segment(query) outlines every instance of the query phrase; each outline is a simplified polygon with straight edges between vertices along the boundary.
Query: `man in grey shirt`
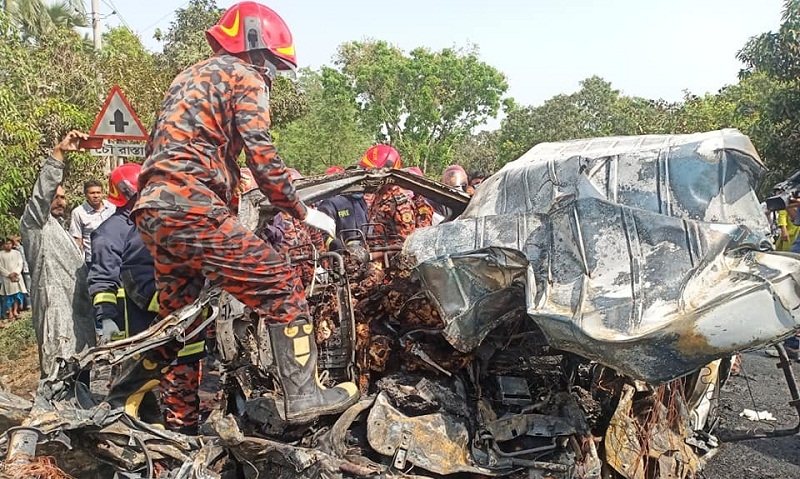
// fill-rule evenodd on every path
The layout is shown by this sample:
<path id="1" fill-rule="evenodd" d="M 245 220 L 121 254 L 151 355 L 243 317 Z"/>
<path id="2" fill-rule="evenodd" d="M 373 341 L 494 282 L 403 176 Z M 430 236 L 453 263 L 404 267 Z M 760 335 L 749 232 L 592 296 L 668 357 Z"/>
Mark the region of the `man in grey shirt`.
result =
<path id="1" fill-rule="evenodd" d="M 62 224 L 66 210 L 66 199 L 62 184 L 65 166 L 64 161 L 66 153 L 79 150 L 79 141 L 88 136 L 73 130 L 54 148 L 52 154 L 43 164 L 20 223 L 22 241 L 29 265 L 31 278 L 32 317 L 38 345 L 41 377 L 47 377 L 54 371 L 57 357 L 67 357 L 95 345 L 95 328 L 92 305 L 88 292 L 87 275 L 88 271 L 83 253 Z M 88 385 L 88 373 L 78 379 Z"/>
<path id="2" fill-rule="evenodd" d="M 84 183 L 84 193 L 86 200 L 78 207 L 73 210 L 71 218 L 70 233 L 84 253 L 86 263 L 91 264 L 91 233 L 103 222 L 115 212 L 115 207 L 111 203 L 104 199 L 103 188 L 101 183 L 96 180 L 89 180 Z"/>

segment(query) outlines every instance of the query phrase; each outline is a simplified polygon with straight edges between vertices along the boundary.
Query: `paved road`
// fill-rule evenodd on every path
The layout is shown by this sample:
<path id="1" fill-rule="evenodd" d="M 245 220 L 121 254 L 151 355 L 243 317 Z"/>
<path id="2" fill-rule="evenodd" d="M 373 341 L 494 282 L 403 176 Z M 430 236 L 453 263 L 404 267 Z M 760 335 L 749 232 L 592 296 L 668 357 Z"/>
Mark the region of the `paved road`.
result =
<path id="1" fill-rule="evenodd" d="M 721 418 L 720 428 L 735 430 L 752 428 L 760 424 L 739 417 L 739 413 L 746 408 L 760 411 L 767 410 L 777 417 L 777 421 L 763 423 L 766 428 L 776 427 L 781 428 L 792 427 L 798 423 L 797 413 L 788 405 L 789 393 L 782 371 L 775 367 L 777 360 L 765 356 L 763 352 L 745 354 L 743 364 L 743 375 L 732 377 L 722 390 L 719 409 Z M 710 459 L 703 476 L 709 479 L 779 479 L 800 478 L 800 435 L 780 438 L 752 440 L 734 443 L 723 444 L 716 455 Z M 800 364 L 795 364 L 795 373 L 800 379 Z"/>

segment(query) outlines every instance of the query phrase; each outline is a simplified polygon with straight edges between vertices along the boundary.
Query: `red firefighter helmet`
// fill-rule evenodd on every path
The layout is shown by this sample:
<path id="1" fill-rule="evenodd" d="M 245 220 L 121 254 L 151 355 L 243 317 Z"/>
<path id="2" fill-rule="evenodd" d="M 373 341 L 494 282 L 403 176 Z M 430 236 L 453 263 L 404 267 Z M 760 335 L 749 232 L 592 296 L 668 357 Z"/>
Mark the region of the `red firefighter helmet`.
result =
<path id="1" fill-rule="evenodd" d="M 279 61 L 275 67 L 279 70 L 295 70 L 297 66 L 296 55 L 292 35 L 284 20 L 273 10 L 259 3 L 250 1 L 244 1 L 233 5 L 224 12 L 217 24 L 206 31 L 206 38 L 214 51 L 224 50 L 229 53 L 236 54 L 260 50 L 269 50 Z"/>
<path id="2" fill-rule="evenodd" d="M 421 169 L 417 166 L 413 166 L 404 168 L 402 169 L 417 176 L 424 177 L 424 174 Z"/>
<path id="3" fill-rule="evenodd" d="M 380 144 L 372 147 L 367 150 L 359 162 L 359 166 L 365 168 L 386 168 L 401 169 L 402 167 L 402 163 L 400 155 L 397 150 L 388 145 Z"/>
<path id="4" fill-rule="evenodd" d="M 341 173 L 345 171 L 345 170 L 342 166 L 336 165 L 334 165 L 329 167 L 325 170 L 325 174 L 328 175 Z"/>
<path id="5" fill-rule="evenodd" d="M 117 207 L 123 207 L 133 198 L 138 194 L 139 185 L 138 180 L 141 169 L 141 165 L 133 163 L 126 163 L 112 170 L 109 177 L 109 188 L 108 201 Z"/>

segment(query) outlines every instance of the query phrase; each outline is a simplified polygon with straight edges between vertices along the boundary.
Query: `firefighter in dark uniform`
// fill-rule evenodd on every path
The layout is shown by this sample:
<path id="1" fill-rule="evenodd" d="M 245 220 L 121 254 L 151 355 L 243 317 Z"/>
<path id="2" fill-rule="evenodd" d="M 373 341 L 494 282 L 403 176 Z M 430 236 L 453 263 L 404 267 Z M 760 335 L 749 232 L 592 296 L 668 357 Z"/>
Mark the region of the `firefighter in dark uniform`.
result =
<path id="1" fill-rule="evenodd" d="M 132 200 L 135 200 L 138 189 L 138 177 L 141 166 L 133 163 L 119 166 L 110 173 L 108 201 L 116 207 L 115 213 L 100 225 L 92 234 L 92 262 L 88 278 L 88 288 L 93 301 L 95 322 L 100 344 L 113 340 L 122 338 L 121 331 L 125 330 L 123 307 L 123 292 L 120 280 L 120 266 L 125 239 L 128 233 L 136 228 L 129 217 Z"/>
<path id="2" fill-rule="evenodd" d="M 331 251 L 335 251 L 343 249 L 344 244 L 351 240 L 359 238 L 358 233 L 351 230 L 360 230 L 368 221 L 368 207 L 363 194 L 357 193 L 344 195 L 335 196 L 322 201 L 318 206 L 318 210 L 333 218 L 336 224 L 336 238 L 330 237 L 325 238 L 326 247 Z"/>
<path id="3" fill-rule="evenodd" d="M 117 207 L 116 212 L 99 226 L 92 234 L 92 240 L 96 242 L 92 252 L 92 264 L 89 274 L 89 291 L 93 299 L 96 324 L 100 343 L 121 339 L 137 334 L 150 326 L 158 311 L 158 304 L 155 288 L 153 259 L 145 248 L 133 222 L 129 217 L 131 207 L 136 200 L 138 191 L 138 178 L 141 168 L 138 164 L 129 163 L 118 167 L 110 173 L 108 200 Z M 171 429 L 192 432 L 184 427 L 183 417 L 188 415 L 190 419 L 199 413 L 199 401 L 192 400 L 192 393 L 196 396 L 199 379 L 199 362 L 202 356 L 204 344 L 201 340 L 183 347 L 175 364 L 170 365 L 161 382 L 162 395 L 167 415 L 167 426 Z M 136 418 L 141 405 L 141 419 L 153 423 L 163 423 L 156 395 L 143 391 L 138 395 L 134 395 L 133 400 L 125 403 L 125 411 Z M 181 423 L 175 428 L 172 409 L 179 409 Z M 134 270 L 134 281 L 130 281 L 130 272 Z M 142 295 L 147 299 L 140 305 Z"/>
<path id="4" fill-rule="evenodd" d="M 359 237 L 358 233 L 351 231 L 342 236 L 342 232 L 346 230 L 360 230 L 368 221 L 368 214 L 369 204 L 365 195 L 360 193 L 340 195 L 324 200 L 318 205 L 318 209 L 334 219 L 336 226 L 336 238 L 324 235 L 325 245 L 329 251 L 338 251 L 343 249 L 345 243 Z M 334 165 L 326 168 L 325 175 L 333 175 L 346 171 L 342 166 Z"/>
<path id="5" fill-rule="evenodd" d="M 131 207 L 136 199 L 138 191 L 138 178 L 141 168 L 138 164 L 128 163 L 115 168 L 110 175 L 108 201 L 115 205 L 116 209 L 115 213 L 100 225 L 92 234 L 93 247 L 92 252 L 92 262 L 88 279 L 88 288 L 93 301 L 94 313 L 99 345 L 114 340 L 124 339 L 129 332 L 135 333 L 147 328 L 149 323 L 137 329 L 130 328 L 125 305 L 125 292 L 120 279 L 121 265 L 127 237 L 131 234 L 139 236 L 129 215 Z M 139 402 L 144 405 L 142 419 L 151 423 L 161 423 L 158 402 L 154 394 L 141 395 Z M 138 411 L 129 409 L 128 412 L 135 416 Z M 118 371 L 115 367 L 111 373 L 113 378 Z"/>

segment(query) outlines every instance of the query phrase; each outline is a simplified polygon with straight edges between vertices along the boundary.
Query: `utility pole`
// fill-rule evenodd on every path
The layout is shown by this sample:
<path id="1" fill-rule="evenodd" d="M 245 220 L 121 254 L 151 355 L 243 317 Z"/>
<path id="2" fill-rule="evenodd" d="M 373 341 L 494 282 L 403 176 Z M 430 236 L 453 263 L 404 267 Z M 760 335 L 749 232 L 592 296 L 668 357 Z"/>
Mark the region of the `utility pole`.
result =
<path id="1" fill-rule="evenodd" d="M 93 38 L 94 50 L 101 50 L 101 36 L 100 27 L 99 6 L 100 0 L 91 0 L 91 7 L 92 11 L 91 14 L 92 24 Z"/>

